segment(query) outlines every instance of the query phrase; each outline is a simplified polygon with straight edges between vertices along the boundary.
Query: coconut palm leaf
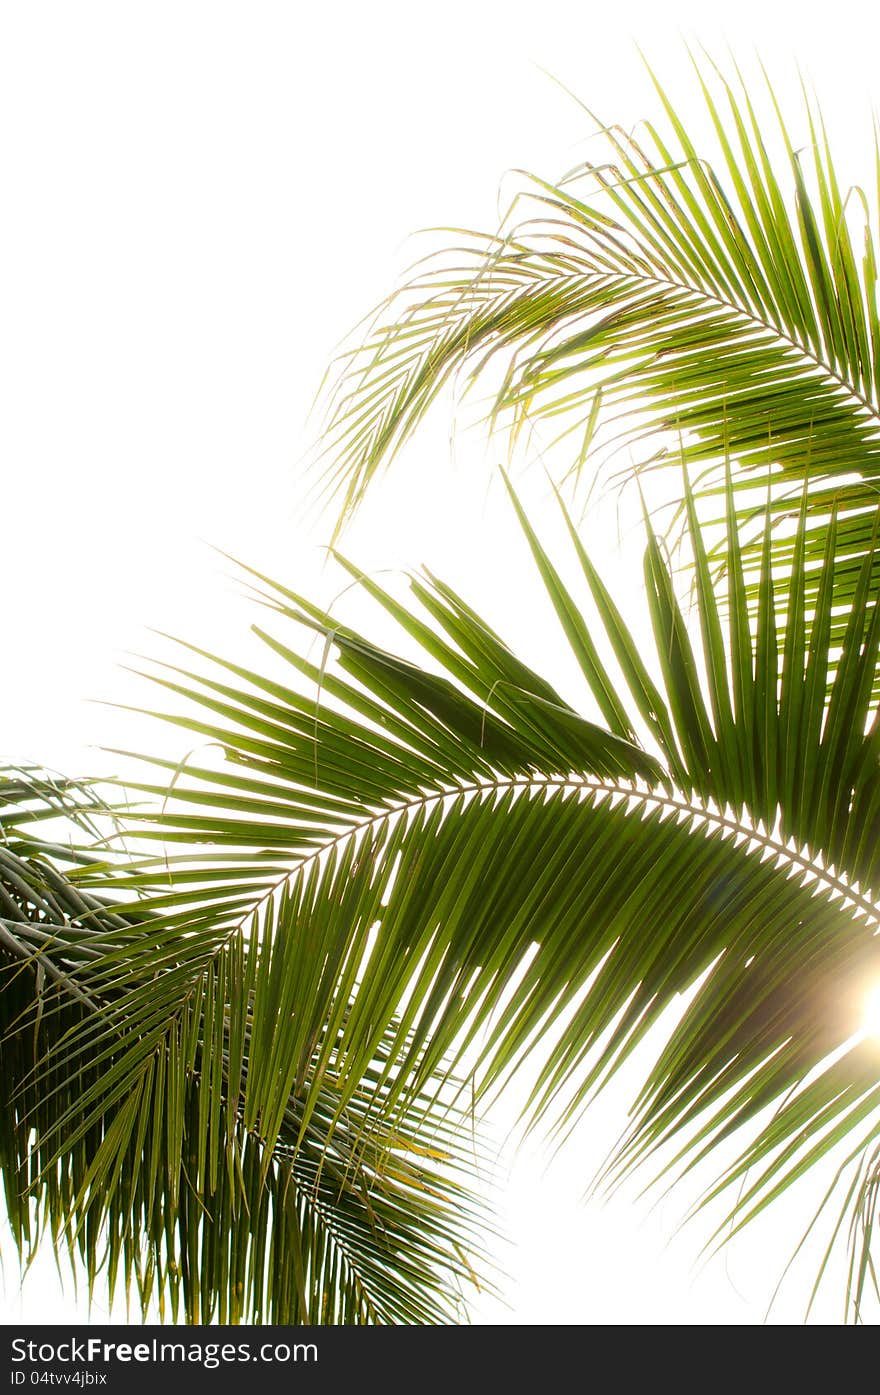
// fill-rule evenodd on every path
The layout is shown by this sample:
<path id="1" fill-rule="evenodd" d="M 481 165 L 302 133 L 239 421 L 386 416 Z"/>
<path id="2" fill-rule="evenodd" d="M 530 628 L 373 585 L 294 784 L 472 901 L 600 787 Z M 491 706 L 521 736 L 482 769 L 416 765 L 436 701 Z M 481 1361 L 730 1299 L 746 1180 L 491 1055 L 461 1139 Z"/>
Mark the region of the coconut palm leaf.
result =
<path id="1" fill-rule="evenodd" d="M 565 1130 L 672 1005 L 688 1002 L 634 1104 L 631 1127 L 608 1161 L 611 1178 L 647 1162 L 682 1173 L 732 1138 L 743 1140 L 740 1164 L 725 1164 L 717 1183 L 726 1191 L 748 1170 L 751 1184 L 733 1216 L 752 1214 L 854 1130 L 862 1130 L 856 1166 L 877 1138 L 879 1100 L 869 1047 L 855 1042 L 864 990 L 880 972 L 877 907 L 880 731 L 873 693 L 880 619 L 870 595 L 877 544 L 866 552 L 842 645 L 831 638 L 831 570 L 807 613 L 804 576 L 810 522 L 803 503 L 790 579 L 773 577 L 771 512 L 764 517 L 759 607 L 750 617 L 731 484 L 727 486 L 729 594 L 716 599 L 694 498 L 686 487 L 700 635 L 688 628 L 660 542 L 649 532 L 644 569 L 657 655 L 647 661 L 569 522 L 585 595 L 567 588 L 513 496 L 546 591 L 600 721 L 584 716 L 523 662 L 453 590 L 427 573 L 412 579 L 413 604 L 403 604 L 363 576 L 360 582 L 424 651 L 424 667 L 386 652 L 286 588 L 252 575 L 277 624 L 259 631 L 276 661 L 272 677 L 189 649 L 191 662 L 151 670 L 158 686 L 193 705 L 165 716 L 224 750 L 227 764 L 138 787 L 166 800 L 162 815 L 144 814 L 139 834 L 145 853 L 116 875 L 115 890 L 146 896 L 160 930 L 149 947 L 126 952 L 123 971 L 145 985 L 124 1007 L 139 1040 L 114 1068 L 120 1091 L 136 1090 L 152 1030 L 151 955 L 189 1002 L 211 994 L 221 963 L 249 924 L 251 943 L 289 923 L 309 948 L 255 994 L 254 1071 L 242 1110 L 272 1142 L 290 1092 L 308 1121 L 329 1078 L 343 1111 L 378 1058 L 376 1117 L 392 1121 L 458 1068 L 482 1097 L 538 1061 L 528 1116 Z M 336 653 L 335 665 L 312 665 L 295 634 L 322 634 Z M 96 1025 L 90 1049 L 107 1050 L 108 1032 Z M 850 1209 L 866 1206 L 867 1181 L 850 1195 Z M 297 1021 L 289 1003 L 317 1004 Z"/>
<path id="2" fill-rule="evenodd" d="M 128 1293 L 145 1314 L 151 1305 L 189 1322 L 364 1323 L 433 1323 L 452 1320 L 459 1311 L 460 1285 L 475 1279 L 468 1252 L 480 1263 L 473 1192 L 463 1179 L 462 1139 L 471 1170 L 480 1147 L 464 1137 L 458 1110 L 433 1098 L 411 1099 L 391 1117 L 382 1107 L 387 1052 L 381 1040 L 362 1080 L 344 1100 L 322 1064 L 335 1005 L 321 996 L 321 975 L 308 957 L 317 937 L 313 921 L 304 940 L 295 896 L 281 897 L 252 934 L 231 938 L 212 926 L 210 909 L 176 942 L 155 906 L 142 898 L 122 909 L 110 864 L 37 836 L 38 820 L 64 815 L 96 835 L 95 818 L 107 811 L 89 792 L 27 772 L 1 781 L 3 843 L 0 847 L 0 1075 L 4 1095 L 0 1123 L 0 1161 L 8 1217 L 20 1254 L 29 1258 L 43 1238 L 70 1254 L 73 1274 L 85 1273 L 90 1295 L 99 1279 Z M 76 870 L 105 891 L 100 897 L 72 884 Z"/>
<path id="3" fill-rule="evenodd" d="M 877 304 L 876 188 L 844 190 L 836 173 L 820 112 L 806 99 L 796 136 L 776 108 L 769 82 L 770 122 L 764 122 L 738 73 L 731 81 L 707 61 L 694 66 L 715 143 L 697 144 L 660 83 L 656 83 L 666 126 L 642 123 L 637 138 L 614 126 L 600 126 L 601 153 L 557 183 L 529 176 L 499 234 L 463 233 L 449 250 L 426 259 L 376 313 L 362 342 L 342 358 L 328 398 L 324 485 L 336 492 L 343 517 L 354 508 L 376 473 L 408 439 L 445 383 L 484 384 L 491 397 L 490 421 L 508 420 L 514 437 L 535 429 L 547 458 L 562 441 L 563 476 L 579 475 L 587 451 L 592 463 L 612 459 L 620 446 L 640 454 L 641 463 L 683 459 L 703 472 L 704 488 L 723 488 L 723 462 L 734 460 L 740 523 L 756 522 L 751 486 L 771 476 L 778 537 L 771 539 L 771 557 L 779 580 L 788 572 L 793 527 L 806 481 L 807 525 L 803 533 L 808 595 L 815 590 L 832 508 L 839 508 L 831 629 L 841 639 L 861 560 L 871 546 L 880 478 L 880 321 Z M 757 570 L 759 541 L 744 554 Z M 873 574 L 870 594 L 880 590 L 880 574 Z"/>

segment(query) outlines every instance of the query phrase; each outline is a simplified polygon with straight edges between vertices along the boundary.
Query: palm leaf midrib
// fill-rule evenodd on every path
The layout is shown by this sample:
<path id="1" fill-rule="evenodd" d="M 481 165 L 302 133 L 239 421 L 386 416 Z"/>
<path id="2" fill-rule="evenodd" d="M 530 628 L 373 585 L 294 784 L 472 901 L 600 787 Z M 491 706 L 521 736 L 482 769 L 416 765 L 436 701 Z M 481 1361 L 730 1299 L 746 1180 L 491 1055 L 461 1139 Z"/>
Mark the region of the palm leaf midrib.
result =
<path id="1" fill-rule="evenodd" d="M 532 775 L 499 776 L 493 780 L 481 780 L 458 784 L 400 800 L 391 807 L 372 811 L 359 822 L 329 836 L 316 847 L 296 860 L 280 878 L 275 878 L 230 928 L 210 958 L 211 963 L 222 953 L 234 936 L 243 932 L 247 922 L 278 894 L 281 889 L 315 862 L 352 839 L 375 830 L 385 823 L 442 802 L 472 795 L 477 797 L 518 790 L 528 793 L 545 793 L 566 790 L 621 798 L 667 809 L 695 821 L 703 821 L 768 852 L 779 862 L 809 875 L 830 894 L 842 896 L 870 918 L 880 920 L 880 909 L 867 893 L 815 861 L 808 849 L 794 849 L 749 821 L 732 817 L 699 801 L 611 778 L 594 778 L 584 774 L 556 776 L 537 773 Z"/>
<path id="2" fill-rule="evenodd" d="M 778 323 L 757 314 L 753 308 L 713 292 L 706 287 L 669 276 L 634 270 L 629 272 L 589 272 L 586 279 L 597 282 L 652 286 L 676 291 L 727 311 L 747 324 L 764 330 L 781 344 L 801 355 L 805 364 L 817 370 L 832 384 L 846 393 L 854 407 L 873 419 L 880 431 L 880 406 L 857 389 L 849 378 L 844 376 L 812 348 Z M 541 252 L 527 254 L 545 256 Z M 554 350 L 549 350 L 549 356 L 553 356 Z M 564 350 L 564 344 L 556 352 Z"/>

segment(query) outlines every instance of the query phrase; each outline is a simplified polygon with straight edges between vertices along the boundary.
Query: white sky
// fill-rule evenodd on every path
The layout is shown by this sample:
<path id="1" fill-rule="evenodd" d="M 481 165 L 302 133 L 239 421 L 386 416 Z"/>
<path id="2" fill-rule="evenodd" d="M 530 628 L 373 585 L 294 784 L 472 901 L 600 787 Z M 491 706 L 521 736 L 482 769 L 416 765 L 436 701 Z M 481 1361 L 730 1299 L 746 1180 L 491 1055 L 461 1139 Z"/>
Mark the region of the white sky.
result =
<path id="1" fill-rule="evenodd" d="M 119 668 L 129 650 L 158 650 L 148 625 L 236 655 L 250 618 L 209 542 L 302 589 L 329 596 L 337 583 L 320 570 L 329 521 L 303 516 L 301 460 L 314 437 L 306 413 L 335 344 L 419 250 L 407 236 L 427 225 L 494 226 L 503 172 L 518 166 L 557 176 L 583 156 L 587 121 L 541 69 L 547 69 L 607 118 L 627 125 L 657 111 L 632 43 L 637 40 L 687 109 L 696 110 L 678 35 L 700 38 L 719 56 L 726 41 L 746 60 L 755 46 L 791 93 L 795 56 L 820 91 L 836 148 L 852 152 L 852 177 L 871 177 L 865 159 L 880 33 L 877 8 L 842 0 L 832 8 L 801 3 L 680 4 L 488 3 L 236 3 L 152 0 L 152 4 L 0 2 L 0 530 L 4 680 L 0 693 L 0 752 L 11 759 L 35 759 L 73 774 L 122 770 L 98 746 L 169 747 L 167 734 L 87 699 L 150 703 L 149 691 Z M 509 1311 L 481 1304 L 480 1321 L 730 1323 L 759 1321 L 801 1215 L 801 1202 L 695 1277 L 699 1227 L 667 1244 L 683 1205 L 673 1199 L 651 1213 L 629 1193 L 604 1207 L 578 1198 L 625 1104 L 618 1091 L 549 1173 L 529 1154 L 511 1168 L 505 1219 L 520 1249 L 507 1255 Z M 365 509 L 344 544 L 364 568 L 429 564 L 464 592 L 536 662 L 553 664 L 547 628 L 533 612 L 483 450 L 462 443 L 450 470 L 447 413 Z M 38 1321 L 85 1319 L 86 1309 L 59 1289 L 48 1264 L 38 1266 L 20 1293 L 13 1265 L 6 1265 L 6 1318 Z M 615 535 L 613 510 L 595 524 L 597 547 Z M 804 1286 L 778 1317 L 799 1319 Z M 615 572 L 619 588 L 641 569 L 630 562 Z M 832 1285 L 831 1305 L 816 1311 L 836 1321 L 841 1306 Z"/>

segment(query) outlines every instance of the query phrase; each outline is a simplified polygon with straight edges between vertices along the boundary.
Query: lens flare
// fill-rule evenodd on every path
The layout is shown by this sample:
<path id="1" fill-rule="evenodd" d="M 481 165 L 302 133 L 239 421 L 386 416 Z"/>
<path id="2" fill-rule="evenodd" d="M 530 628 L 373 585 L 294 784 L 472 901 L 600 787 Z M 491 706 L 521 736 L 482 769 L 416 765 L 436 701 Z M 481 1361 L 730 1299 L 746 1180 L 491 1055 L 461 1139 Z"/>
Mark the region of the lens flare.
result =
<path id="1" fill-rule="evenodd" d="M 880 1041 L 880 984 L 875 984 L 865 997 L 862 1027 L 864 1036 Z"/>

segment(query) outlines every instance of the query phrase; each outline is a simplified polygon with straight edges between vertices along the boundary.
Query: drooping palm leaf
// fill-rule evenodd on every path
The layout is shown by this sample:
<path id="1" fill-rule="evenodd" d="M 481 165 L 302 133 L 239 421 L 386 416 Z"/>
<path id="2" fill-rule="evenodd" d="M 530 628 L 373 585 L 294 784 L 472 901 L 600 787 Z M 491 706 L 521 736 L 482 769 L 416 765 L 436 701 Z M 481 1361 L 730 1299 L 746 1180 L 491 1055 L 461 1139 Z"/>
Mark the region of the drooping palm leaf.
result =
<path id="1" fill-rule="evenodd" d="M 382 1113 L 384 1043 L 345 1102 L 321 1063 L 337 1002 L 323 994 L 313 919 L 304 934 L 295 897 L 281 898 L 250 935 L 230 938 L 212 925 L 211 908 L 179 935 L 162 922 L 159 896 L 121 907 L 112 865 L 36 836 L 32 825 L 42 817 L 73 816 L 92 833 L 102 804 L 31 773 L 1 780 L 3 842 L 0 851 L 0 1083 L 0 1163 L 10 1224 L 21 1254 L 29 1257 L 43 1239 L 66 1247 L 92 1292 L 99 1278 L 130 1293 L 145 1313 L 151 1304 L 191 1322 L 426 1323 L 452 1320 L 458 1311 L 458 1286 L 474 1278 L 468 1253 L 480 1264 L 472 1188 L 462 1179 L 462 1148 L 470 1168 L 480 1153 L 464 1135 L 456 1108 L 413 1098 L 391 1120 Z M 100 898 L 71 883 L 77 866 L 106 892 Z"/>
<path id="2" fill-rule="evenodd" d="M 803 536 L 808 594 L 815 588 L 832 506 L 841 509 L 834 566 L 833 633 L 841 638 L 860 560 L 871 546 L 880 482 L 880 323 L 877 300 L 876 190 L 842 189 L 817 108 L 806 101 L 796 133 L 774 108 L 768 82 L 765 121 L 738 75 L 731 81 L 707 63 L 694 65 L 716 144 L 697 142 L 660 84 L 656 84 L 667 125 L 642 124 L 636 137 L 613 125 L 600 128 L 601 153 L 556 184 L 530 176 L 498 234 L 465 234 L 461 244 L 428 259 L 377 313 L 362 344 L 344 357 L 328 403 L 325 483 L 337 492 L 343 516 L 355 506 L 376 473 L 409 437 L 445 382 L 484 383 L 492 398 L 490 418 L 509 420 L 514 435 L 537 426 L 543 452 L 564 441 L 561 475 L 579 474 L 585 454 L 599 462 L 624 445 L 647 461 L 678 457 L 703 470 L 707 490 L 728 457 L 737 464 L 736 488 L 774 477 L 774 517 L 794 521 L 806 480 L 807 526 Z M 782 527 L 770 550 L 779 578 L 787 571 L 792 531 Z M 739 504 L 740 523 L 753 521 L 753 499 L 746 493 Z M 880 573 L 873 574 L 870 594 L 880 592 Z"/>
<path id="3" fill-rule="evenodd" d="M 364 577 L 361 582 L 424 650 L 429 668 L 396 658 L 287 590 L 262 579 L 262 597 L 288 626 L 325 635 L 338 657 L 325 671 L 304 659 L 295 639 L 259 630 L 289 676 L 268 676 L 197 653 L 195 666 L 155 670 L 156 682 L 196 705 L 169 718 L 225 750 L 228 764 L 141 789 L 168 799 L 161 817 L 145 816 L 139 836 L 163 841 L 168 852 L 135 861 L 116 883 L 146 895 L 169 938 L 151 949 L 188 995 L 200 994 L 243 927 L 290 916 L 310 948 L 308 1001 L 336 1004 L 297 1023 L 285 1011 L 302 960 L 293 958 L 261 1023 L 264 1065 L 244 1109 L 273 1133 L 286 1092 L 298 1082 L 304 1118 L 317 1106 L 321 1080 L 332 1077 L 341 1108 L 382 1053 L 380 1115 L 392 1120 L 454 1062 L 485 1092 L 540 1058 L 529 1114 L 565 1125 L 612 1075 L 669 1006 L 693 995 L 636 1101 L 631 1128 L 609 1163 L 613 1174 L 680 1147 L 679 1169 L 742 1130 L 743 1161 L 723 1174 L 726 1186 L 750 1169 L 746 1209 L 758 1206 L 855 1127 L 876 1138 L 879 1097 L 856 1033 L 862 993 L 880 969 L 874 889 L 880 874 L 878 724 L 873 692 L 880 624 L 870 593 L 876 545 L 865 554 L 842 646 L 830 637 L 831 571 L 825 572 L 809 616 L 803 601 L 806 509 L 795 539 L 795 574 L 779 583 L 773 577 L 771 517 L 763 523 L 760 604 L 750 619 L 731 488 L 727 488 L 729 592 L 723 607 L 714 594 L 693 498 L 687 491 L 701 636 L 690 636 L 659 541 L 649 536 L 644 565 L 657 657 L 647 662 L 571 527 L 586 591 L 580 600 L 568 590 L 519 509 L 542 580 L 605 728 L 579 714 L 449 588 L 431 576 L 412 579 L 415 607 L 404 606 Z M 120 1088 L 134 1089 L 145 1058 L 139 1049 L 117 1072 Z M 150 1028 L 150 991 L 125 1011 Z M 767 1111 L 793 1092 L 793 1100 L 767 1125 Z M 778 663 L 777 626 L 784 612 L 786 640 Z M 314 1080 L 296 1073 L 314 1052 Z M 598 628 L 586 617 L 586 596 L 599 616 Z M 603 631 L 616 671 L 601 657 Z"/>

